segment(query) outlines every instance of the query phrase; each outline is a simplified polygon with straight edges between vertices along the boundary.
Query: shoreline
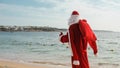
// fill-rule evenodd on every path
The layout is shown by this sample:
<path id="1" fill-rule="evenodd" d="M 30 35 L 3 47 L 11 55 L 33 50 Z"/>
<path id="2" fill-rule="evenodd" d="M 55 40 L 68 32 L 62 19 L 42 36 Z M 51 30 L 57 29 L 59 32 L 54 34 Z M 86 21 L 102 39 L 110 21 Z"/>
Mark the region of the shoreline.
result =
<path id="1" fill-rule="evenodd" d="M 40 64 L 35 63 L 31 63 L 23 62 L 18 62 L 10 60 L 6 60 L 0 59 L 0 68 L 71 68 L 69 67 L 58 65 L 45 64 L 39 63 Z"/>
<path id="2" fill-rule="evenodd" d="M 22 62 L 18 62 L 10 60 L 8 60 L 0 59 L 0 68 L 71 68 L 71 66 L 67 66 L 57 65 L 47 64 L 45 63 L 46 64 L 38 63 L 40 64 L 34 63 L 30 63 Z M 90 68 L 120 68 L 120 65 L 118 64 L 119 65 L 115 64 L 110 64 L 104 63 L 101 63 L 97 64 L 93 64 L 95 65 L 91 64 Z"/>
<path id="3" fill-rule="evenodd" d="M 46 66 L 40 65 L 40 66 L 32 64 L 24 63 L 12 61 L 4 60 L 0 60 L 0 68 L 49 68 Z"/>

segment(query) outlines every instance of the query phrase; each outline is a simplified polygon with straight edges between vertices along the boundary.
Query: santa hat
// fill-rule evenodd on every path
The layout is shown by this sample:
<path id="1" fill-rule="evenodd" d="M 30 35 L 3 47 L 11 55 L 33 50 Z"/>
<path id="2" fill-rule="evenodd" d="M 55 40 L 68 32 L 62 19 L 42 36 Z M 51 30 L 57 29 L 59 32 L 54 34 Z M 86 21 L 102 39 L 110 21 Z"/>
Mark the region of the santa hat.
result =
<path id="1" fill-rule="evenodd" d="M 69 19 L 68 24 L 69 26 L 73 24 L 78 22 L 79 20 L 79 13 L 77 11 L 73 11 L 71 17 Z"/>
<path id="2" fill-rule="evenodd" d="M 72 15 L 78 15 L 80 14 L 76 11 L 74 11 L 73 10 Z"/>

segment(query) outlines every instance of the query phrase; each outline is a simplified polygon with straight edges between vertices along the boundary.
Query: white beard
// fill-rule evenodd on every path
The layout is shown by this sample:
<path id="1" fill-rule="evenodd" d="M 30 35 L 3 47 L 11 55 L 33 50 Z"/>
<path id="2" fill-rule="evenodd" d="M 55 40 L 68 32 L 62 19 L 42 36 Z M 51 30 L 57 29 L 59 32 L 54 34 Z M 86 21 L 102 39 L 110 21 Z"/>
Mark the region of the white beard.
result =
<path id="1" fill-rule="evenodd" d="M 68 24 L 69 26 L 73 24 L 78 23 L 79 19 L 79 15 L 71 15 L 71 17 L 69 19 Z"/>

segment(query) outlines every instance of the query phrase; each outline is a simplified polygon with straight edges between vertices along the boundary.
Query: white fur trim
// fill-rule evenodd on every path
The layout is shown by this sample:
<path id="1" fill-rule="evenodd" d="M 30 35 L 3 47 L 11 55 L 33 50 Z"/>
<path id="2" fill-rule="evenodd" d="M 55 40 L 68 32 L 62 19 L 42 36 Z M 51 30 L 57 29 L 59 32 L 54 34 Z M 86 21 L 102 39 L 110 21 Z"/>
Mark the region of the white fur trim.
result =
<path id="1" fill-rule="evenodd" d="M 70 35 L 69 31 L 68 29 L 68 33 L 69 43 L 68 42 L 71 53 L 71 56 L 73 56 L 72 47 L 71 46 Z"/>
<path id="2" fill-rule="evenodd" d="M 75 65 L 80 65 L 80 62 L 78 60 L 74 60 L 73 63 Z"/>
<path id="3" fill-rule="evenodd" d="M 78 22 L 79 20 L 79 15 L 71 15 L 71 17 L 69 19 L 68 24 L 69 26 L 73 24 Z"/>

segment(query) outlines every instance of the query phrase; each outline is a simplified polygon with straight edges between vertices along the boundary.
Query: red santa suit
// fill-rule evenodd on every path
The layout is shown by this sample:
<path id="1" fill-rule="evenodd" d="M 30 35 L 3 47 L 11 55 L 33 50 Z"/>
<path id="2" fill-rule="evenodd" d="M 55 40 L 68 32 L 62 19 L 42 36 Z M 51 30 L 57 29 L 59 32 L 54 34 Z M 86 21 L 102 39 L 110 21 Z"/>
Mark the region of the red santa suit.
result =
<path id="1" fill-rule="evenodd" d="M 96 41 L 97 39 L 94 33 L 88 24 L 86 20 L 82 19 L 84 20 L 80 20 L 76 18 L 76 22 L 74 19 L 72 23 L 67 23 L 70 24 L 69 27 L 68 31 L 66 35 L 63 35 L 61 32 L 60 36 L 60 40 L 62 43 L 66 43 L 69 42 L 70 47 L 72 54 L 71 60 L 72 66 L 72 68 L 90 68 L 89 65 L 87 54 L 87 46 L 88 42 L 89 44 L 92 48 L 94 52 L 95 55 L 97 52 L 97 48 Z M 72 15 L 77 16 L 75 15 L 79 15 L 80 14 L 76 11 L 73 11 Z"/>

